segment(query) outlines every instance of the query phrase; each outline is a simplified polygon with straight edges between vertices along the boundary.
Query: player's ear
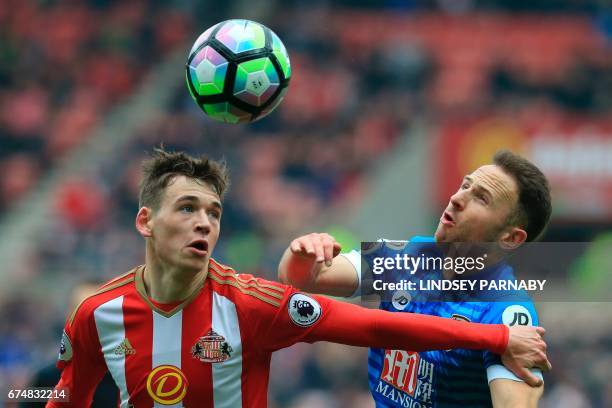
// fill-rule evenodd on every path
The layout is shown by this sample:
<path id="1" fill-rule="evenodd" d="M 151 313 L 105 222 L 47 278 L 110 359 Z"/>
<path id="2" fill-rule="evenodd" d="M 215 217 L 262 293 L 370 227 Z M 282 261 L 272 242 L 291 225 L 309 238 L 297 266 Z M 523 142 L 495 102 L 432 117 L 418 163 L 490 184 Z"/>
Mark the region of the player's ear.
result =
<path id="1" fill-rule="evenodd" d="M 503 232 L 498 240 L 498 242 L 501 248 L 508 250 L 516 249 L 525 242 L 527 238 L 527 234 L 525 230 L 521 228 L 514 226 L 510 226 Z"/>
<path id="2" fill-rule="evenodd" d="M 152 210 L 148 207 L 143 206 L 139 210 L 136 216 L 135 224 L 136 228 L 141 235 L 146 238 L 152 236 L 152 230 L 151 226 L 152 222 Z"/>

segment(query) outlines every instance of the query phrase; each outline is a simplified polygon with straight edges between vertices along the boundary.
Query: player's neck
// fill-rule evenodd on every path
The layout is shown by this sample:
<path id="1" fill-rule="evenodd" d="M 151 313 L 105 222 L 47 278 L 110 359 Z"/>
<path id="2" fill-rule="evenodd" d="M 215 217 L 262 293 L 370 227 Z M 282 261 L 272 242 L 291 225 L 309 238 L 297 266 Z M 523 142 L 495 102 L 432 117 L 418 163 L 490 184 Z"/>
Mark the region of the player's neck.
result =
<path id="1" fill-rule="evenodd" d="M 143 278 L 147 295 L 156 302 L 163 303 L 169 303 L 181 301 L 188 297 L 201 286 L 202 282 L 206 279 L 208 270 L 208 261 L 206 267 L 199 271 L 187 270 L 181 269 L 163 264 L 147 254 L 145 268 Z"/>

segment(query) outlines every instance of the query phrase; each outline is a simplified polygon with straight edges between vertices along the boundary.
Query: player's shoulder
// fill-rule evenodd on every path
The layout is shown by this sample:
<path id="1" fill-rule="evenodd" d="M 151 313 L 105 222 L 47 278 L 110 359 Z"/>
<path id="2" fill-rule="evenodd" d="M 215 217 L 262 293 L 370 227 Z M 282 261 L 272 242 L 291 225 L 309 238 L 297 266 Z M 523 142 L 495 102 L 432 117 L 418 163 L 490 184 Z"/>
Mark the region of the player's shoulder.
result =
<path id="1" fill-rule="evenodd" d="M 231 299 L 236 303 L 253 303 L 258 304 L 263 303 L 279 307 L 289 286 L 276 282 L 271 281 L 248 274 L 237 273 L 233 268 L 211 259 L 209 269 L 208 278 L 210 279 L 213 291 Z"/>
<path id="2" fill-rule="evenodd" d="M 123 274 L 120 275 L 106 282 L 93 294 L 89 297 L 99 298 L 98 294 L 99 295 L 107 293 L 107 296 L 117 295 L 124 292 L 128 288 L 134 285 L 128 286 L 134 283 L 136 279 L 136 275 L 144 270 L 144 265 L 140 265 Z"/>
<path id="3" fill-rule="evenodd" d="M 127 292 L 134 289 L 134 284 L 136 273 L 142 266 L 138 266 L 129 271 L 110 280 L 102 285 L 92 294 L 83 299 L 72 312 L 69 318 L 69 324 L 72 325 L 77 317 L 80 319 L 91 317 L 96 309 L 103 304 L 113 299 L 123 295 Z"/>
<path id="4" fill-rule="evenodd" d="M 428 236 L 414 236 L 409 239 L 404 240 L 400 239 L 379 238 L 375 241 L 362 243 L 362 253 L 365 255 L 376 253 L 389 252 L 404 252 L 413 248 L 435 243 L 434 237 Z"/>

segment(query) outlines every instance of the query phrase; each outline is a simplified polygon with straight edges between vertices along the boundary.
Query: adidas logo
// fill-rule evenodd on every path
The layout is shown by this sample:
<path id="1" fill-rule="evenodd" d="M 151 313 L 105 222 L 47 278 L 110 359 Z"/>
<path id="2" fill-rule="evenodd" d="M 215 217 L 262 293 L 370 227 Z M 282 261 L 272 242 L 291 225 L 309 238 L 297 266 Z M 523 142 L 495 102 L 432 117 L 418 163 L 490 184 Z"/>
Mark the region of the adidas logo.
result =
<path id="1" fill-rule="evenodd" d="M 124 338 L 122 342 L 115 348 L 114 353 L 117 355 L 132 355 L 136 353 L 136 351 L 132 346 L 127 338 Z"/>

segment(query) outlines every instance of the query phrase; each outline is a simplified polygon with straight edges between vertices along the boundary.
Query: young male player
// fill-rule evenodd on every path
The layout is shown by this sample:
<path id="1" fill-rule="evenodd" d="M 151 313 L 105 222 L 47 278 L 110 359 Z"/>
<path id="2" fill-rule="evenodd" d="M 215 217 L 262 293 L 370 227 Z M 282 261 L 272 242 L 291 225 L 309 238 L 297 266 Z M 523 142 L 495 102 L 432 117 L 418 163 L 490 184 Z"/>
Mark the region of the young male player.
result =
<path id="1" fill-rule="evenodd" d="M 152 158 L 145 162 L 136 227 L 146 242 L 145 264 L 109 282 L 82 303 L 67 320 L 60 349 L 59 364 L 64 369 L 56 389 L 68 389 L 71 401 L 67 404 L 50 401 L 48 407 L 64 406 L 83 407 L 88 406 L 97 383 L 108 369 L 118 387 L 121 407 L 266 407 L 271 352 L 299 342 L 330 341 L 353 345 L 416 350 L 446 349 L 450 348 L 483 349 L 500 354 L 510 365 L 547 367 L 541 328 L 508 328 L 503 325 L 482 325 L 429 316 L 398 314 L 366 309 L 317 296 L 306 295 L 289 286 L 239 274 L 210 258 L 219 237 L 222 211 L 221 199 L 228 183 L 226 169 L 220 164 L 203 157 L 195 159 L 184 154 L 156 150 Z"/>
<path id="2" fill-rule="evenodd" d="M 544 386 L 530 387 L 541 384 L 541 373 L 503 365 L 498 357 L 486 351 L 460 350 L 417 352 L 412 349 L 372 348 L 369 357 L 369 383 L 371 392 L 378 407 L 440 407 L 459 406 L 482 407 L 536 407 Z M 434 237 L 413 237 L 409 245 L 383 241 L 363 256 L 370 261 L 373 257 L 418 256 L 420 252 L 438 244 L 483 243 L 496 243 L 499 247 L 510 250 L 538 237 L 548 222 L 551 212 L 551 199 L 547 180 L 538 168 L 525 159 L 508 151 L 500 151 L 493 157 L 493 164 L 480 167 L 464 178 L 458 190 L 451 198 L 441 217 Z M 336 257 L 340 247 L 330 235 L 316 233 L 296 238 L 285 252 L 279 266 L 279 279 L 309 292 L 346 296 L 354 294 L 360 285 L 361 256 L 355 251 Z M 440 302 L 436 292 L 420 293 L 417 299 L 395 298 L 403 294 L 399 291 L 394 294 L 394 301 L 381 301 L 381 309 L 397 312 L 406 312 L 440 316 L 475 322 L 533 325 L 539 324 L 533 304 L 524 293 L 515 293 L 507 301 L 484 302 L 458 298 L 465 293 L 455 293 L 457 300 L 450 302 Z M 491 280 L 514 280 L 512 268 L 503 262 L 494 262 L 476 277 Z M 460 275 L 437 270 L 432 272 L 416 272 L 425 279 L 459 279 Z M 524 382 L 507 369 L 521 376 Z"/>

